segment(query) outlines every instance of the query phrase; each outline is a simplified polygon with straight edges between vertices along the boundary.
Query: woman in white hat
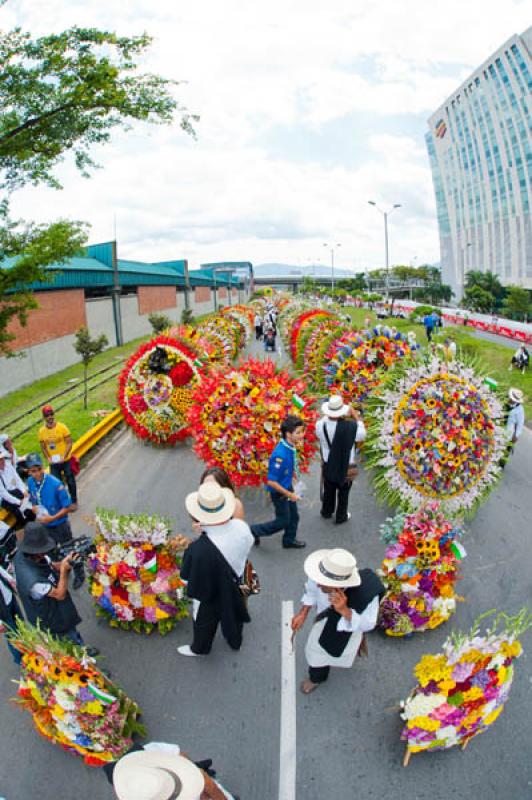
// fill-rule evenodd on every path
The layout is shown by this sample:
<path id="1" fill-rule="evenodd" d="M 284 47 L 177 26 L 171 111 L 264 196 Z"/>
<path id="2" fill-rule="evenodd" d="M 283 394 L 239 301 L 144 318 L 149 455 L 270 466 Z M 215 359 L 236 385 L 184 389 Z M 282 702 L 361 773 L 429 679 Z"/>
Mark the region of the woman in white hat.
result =
<path id="1" fill-rule="evenodd" d="M 188 596 L 195 601 L 194 636 L 192 644 L 178 647 L 178 652 L 185 656 L 207 655 L 210 651 L 219 623 L 225 639 L 233 650 L 239 650 L 242 642 L 243 623 L 250 621 L 245 602 L 239 588 L 249 553 L 254 541 L 250 528 L 243 519 L 234 519 L 237 499 L 230 489 L 221 487 L 215 480 L 201 484 L 198 491 L 187 495 L 185 502 L 186 508 L 193 520 L 201 524 L 202 535 L 185 550 L 180 575 L 187 584 Z"/>
<path id="2" fill-rule="evenodd" d="M 522 432 L 525 420 L 525 415 L 523 406 L 524 396 L 522 391 L 516 388 L 510 388 L 508 394 L 508 412 L 506 426 L 506 433 L 509 443 L 509 449 L 506 458 L 511 454 L 514 446 Z"/>
<path id="3" fill-rule="evenodd" d="M 103 767 L 113 786 L 117 800 L 239 800 L 227 792 L 219 783 L 215 781 L 203 770 L 181 752 L 178 745 L 159 742 L 151 742 L 134 752 L 130 752 L 114 764 Z"/>
<path id="4" fill-rule="evenodd" d="M 331 666 L 347 668 L 351 667 L 362 643 L 362 635 L 376 627 L 380 600 L 384 593 L 384 587 L 376 574 L 370 569 L 357 570 L 356 558 L 345 549 L 336 548 L 319 550 L 309 555 L 303 565 L 308 578 L 302 600 L 302 607 L 292 620 L 292 631 L 296 631 L 303 626 L 313 607 L 317 613 L 305 647 L 305 653 L 309 669 L 309 677 L 301 683 L 301 691 L 307 695 L 327 680 Z"/>
<path id="5" fill-rule="evenodd" d="M 347 522 L 351 516 L 347 509 L 352 480 L 348 475 L 353 473 L 356 462 L 356 444 L 364 441 L 366 434 L 364 423 L 357 413 L 349 405 L 345 404 L 342 397 L 338 395 L 332 395 L 322 406 L 323 417 L 316 423 L 316 434 L 319 441 L 323 464 L 323 493 L 321 517 L 330 518 L 335 514 L 336 525 Z"/>

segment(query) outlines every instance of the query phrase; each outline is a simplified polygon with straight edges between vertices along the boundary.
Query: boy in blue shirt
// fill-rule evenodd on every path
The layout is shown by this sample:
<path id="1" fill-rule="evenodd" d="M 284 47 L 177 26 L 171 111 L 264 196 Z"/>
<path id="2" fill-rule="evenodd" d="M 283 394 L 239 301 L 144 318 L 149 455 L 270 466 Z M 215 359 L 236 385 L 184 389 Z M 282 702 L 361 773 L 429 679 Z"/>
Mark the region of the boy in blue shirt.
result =
<path id="1" fill-rule="evenodd" d="M 68 512 L 72 506 L 72 501 L 66 488 L 61 481 L 52 475 L 44 472 L 41 457 L 36 453 L 29 453 L 26 459 L 26 465 L 29 473 L 28 486 L 31 502 L 38 521 L 45 525 L 49 533 L 59 545 L 73 538 L 68 516 Z"/>
<path id="2" fill-rule="evenodd" d="M 286 549 L 293 548 L 304 548 L 306 543 L 296 539 L 299 517 L 297 502 L 300 498 L 294 491 L 294 480 L 298 478 L 299 473 L 297 459 L 297 445 L 302 442 L 305 432 L 304 422 L 298 416 L 288 415 L 281 425 L 281 432 L 282 438 L 270 456 L 266 488 L 270 495 L 275 511 L 275 519 L 269 522 L 251 525 L 251 530 L 255 539 L 255 545 L 260 545 L 260 537 L 270 535 L 283 530 L 282 546 Z"/>

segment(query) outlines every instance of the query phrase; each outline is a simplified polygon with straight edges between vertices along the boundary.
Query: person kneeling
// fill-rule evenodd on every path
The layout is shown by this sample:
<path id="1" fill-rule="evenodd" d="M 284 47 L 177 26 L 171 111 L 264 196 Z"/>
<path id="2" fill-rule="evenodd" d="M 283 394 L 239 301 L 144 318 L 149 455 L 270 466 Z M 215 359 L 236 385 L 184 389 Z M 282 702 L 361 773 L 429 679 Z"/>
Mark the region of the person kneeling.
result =
<path id="1" fill-rule="evenodd" d="M 317 550 L 306 558 L 304 569 L 308 577 L 300 611 L 293 617 L 291 625 L 294 632 L 303 626 L 312 608 L 316 608 L 317 614 L 306 644 L 305 653 L 309 669 L 309 678 L 301 683 L 301 691 L 306 694 L 313 691 L 329 677 L 330 666 L 350 668 L 363 643 L 363 635 L 376 627 L 380 600 L 384 593 L 384 587 L 377 575 L 370 569 L 358 570 L 355 556 L 342 548 Z"/>

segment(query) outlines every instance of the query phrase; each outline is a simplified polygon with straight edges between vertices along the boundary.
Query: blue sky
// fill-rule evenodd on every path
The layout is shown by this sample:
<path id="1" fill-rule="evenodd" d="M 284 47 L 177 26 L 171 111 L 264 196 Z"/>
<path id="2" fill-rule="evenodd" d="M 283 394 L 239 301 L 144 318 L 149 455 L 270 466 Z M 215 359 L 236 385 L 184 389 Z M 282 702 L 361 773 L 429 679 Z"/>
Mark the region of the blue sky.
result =
<path id="1" fill-rule="evenodd" d="M 60 170 L 64 190 L 26 189 L 12 198 L 15 213 L 40 221 L 66 216 L 91 222 L 91 242 L 113 238 L 115 219 L 121 257 L 157 260 L 187 257 L 193 267 L 206 261 L 249 260 L 254 262 L 329 263 L 325 242 L 341 242 L 336 259 L 337 265 L 352 269 L 378 268 L 383 262 L 383 219 L 366 201 L 373 198 L 384 207 L 402 203 L 390 221 L 390 262 L 422 264 L 440 259 L 431 176 L 424 144 L 427 118 L 460 83 L 513 33 L 521 33 L 530 22 L 525 1 L 447 0 L 445 4 L 430 4 L 416 0 L 269 0 L 268 4 L 247 0 L 172 0 L 47 0 L 45 14 L 38 0 L 10 0 L 0 11 L 2 27 L 18 24 L 38 35 L 75 25 L 108 28 L 125 35 L 147 31 L 155 38 L 144 68 L 184 82 L 175 90 L 178 99 L 201 118 L 196 142 L 187 138 L 177 126 L 153 129 L 140 125 L 113 138 L 112 144 L 93 153 L 102 167 L 88 181 L 80 177 L 67 160 Z"/>

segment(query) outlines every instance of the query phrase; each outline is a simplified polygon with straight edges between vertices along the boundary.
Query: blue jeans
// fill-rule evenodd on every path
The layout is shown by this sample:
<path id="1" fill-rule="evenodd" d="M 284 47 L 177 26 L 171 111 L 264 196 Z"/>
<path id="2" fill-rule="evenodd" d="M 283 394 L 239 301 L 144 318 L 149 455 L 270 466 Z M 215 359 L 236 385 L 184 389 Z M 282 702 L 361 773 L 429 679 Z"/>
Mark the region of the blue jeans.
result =
<path id="1" fill-rule="evenodd" d="M 7 607 L 5 616 L 3 620 L 4 624 L 9 627 L 14 629 L 16 626 L 17 617 L 23 618 L 17 602 L 14 597 L 11 604 Z M 6 643 L 12 655 L 15 664 L 20 665 L 22 656 L 22 653 L 13 646 L 6 637 Z"/>
<path id="2" fill-rule="evenodd" d="M 60 638 L 65 638 L 70 640 L 76 644 L 82 646 L 85 644 L 80 634 L 75 627 L 74 628 L 60 635 Z"/>
<path id="3" fill-rule="evenodd" d="M 287 497 L 277 492 L 271 492 L 271 499 L 275 509 L 275 519 L 269 522 L 251 525 L 251 531 L 255 537 L 269 536 L 284 529 L 283 540 L 283 545 L 290 544 L 296 539 L 297 528 L 299 521 L 299 514 L 296 502 L 289 501 Z"/>

